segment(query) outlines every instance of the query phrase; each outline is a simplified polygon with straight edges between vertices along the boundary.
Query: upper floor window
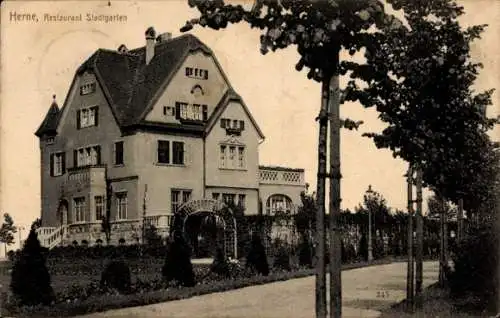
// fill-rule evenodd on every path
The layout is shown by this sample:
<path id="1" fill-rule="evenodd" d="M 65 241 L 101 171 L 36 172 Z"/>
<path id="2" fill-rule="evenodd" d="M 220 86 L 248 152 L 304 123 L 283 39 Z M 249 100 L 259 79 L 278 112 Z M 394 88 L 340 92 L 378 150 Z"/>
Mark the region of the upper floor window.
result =
<path id="1" fill-rule="evenodd" d="M 104 197 L 102 196 L 96 196 L 94 197 L 95 205 L 95 217 L 98 221 L 103 219 L 104 213 Z"/>
<path id="2" fill-rule="evenodd" d="M 123 165 L 124 163 L 124 145 L 123 141 L 118 141 L 120 142 L 115 142 L 114 147 L 114 164 L 117 165 Z"/>
<path id="3" fill-rule="evenodd" d="M 60 152 L 58 153 L 54 153 L 50 155 L 50 175 L 53 176 L 59 176 L 64 174 L 65 172 L 65 154 L 64 152 Z"/>
<path id="4" fill-rule="evenodd" d="M 77 167 L 93 165 L 97 165 L 101 164 L 101 153 L 100 146 L 96 145 L 96 146 L 87 147 L 74 150 L 74 166 Z"/>
<path id="5" fill-rule="evenodd" d="M 176 119 L 187 120 L 202 121 L 206 121 L 208 118 L 208 112 L 207 105 L 194 104 L 190 104 L 182 102 L 176 102 L 175 113 Z"/>
<path id="6" fill-rule="evenodd" d="M 173 214 L 177 212 L 179 207 L 184 203 L 188 202 L 190 200 L 192 192 L 191 190 L 180 190 L 174 189 L 176 190 L 171 190 L 171 206 L 172 212 Z"/>
<path id="7" fill-rule="evenodd" d="M 96 91 L 96 84 L 97 83 L 94 82 L 90 83 L 84 84 L 80 86 L 80 95 L 85 95 L 93 93 Z"/>
<path id="8" fill-rule="evenodd" d="M 75 219 L 75 222 L 84 222 L 85 220 L 85 210 L 86 206 L 85 197 L 80 197 L 78 198 L 74 198 L 73 203 L 73 207 Z"/>
<path id="9" fill-rule="evenodd" d="M 55 143 L 55 137 L 48 137 L 46 141 L 47 145 L 50 145 Z"/>
<path id="10" fill-rule="evenodd" d="M 87 108 L 83 108 L 77 111 L 77 129 L 94 126 L 98 126 L 98 107 L 96 106 L 95 106 Z"/>
<path id="11" fill-rule="evenodd" d="M 220 145 L 220 165 L 219 163 L 220 168 L 237 169 L 244 169 L 246 165 L 245 154 L 245 147 L 243 146 L 224 145 Z"/>
<path id="12" fill-rule="evenodd" d="M 176 141 L 171 142 L 167 140 L 158 140 L 157 151 L 157 163 L 169 164 L 178 165 L 185 165 L 185 146 L 184 142 Z"/>
<path id="13" fill-rule="evenodd" d="M 125 192 L 120 192 L 116 194 L 117 212 L 116 220 L 122 220 L 127 219 L 127 203 L 128 205 L 127 198 L 127 193 Z"/>
<path id="14" fill-rule="evenodd" d="M 220 193 L 212 193 L 212 197 L 214 201 L 215 200 L 218 201 L 220 197 Z"/>
<path id="15" fill-rule="evenodd" d="M 185 75 L 188 77 L 199 79 L 207 80 L 208 78 L 208 70 L 204 69 L 188 67 L 186 67 L 185 70 Z"/>

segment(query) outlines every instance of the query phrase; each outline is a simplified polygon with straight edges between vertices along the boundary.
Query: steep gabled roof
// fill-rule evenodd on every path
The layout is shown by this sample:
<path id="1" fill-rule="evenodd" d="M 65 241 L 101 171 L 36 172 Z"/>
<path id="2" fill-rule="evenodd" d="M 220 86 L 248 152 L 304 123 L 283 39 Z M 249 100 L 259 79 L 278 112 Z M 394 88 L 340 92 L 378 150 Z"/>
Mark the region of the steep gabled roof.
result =
<path id="1" fill-rule="evenodd" d="M 56 134 L 58 120 L 60 115 L 60 111 L 56 101 L 56 97 L 54 94 L 53 99 L 53 101 L 43 121 L 35 133 L 36 136 L 40 137 L 45 134 L 49 135 L 54 134 Z"/>
<path id="2" fill-rule="evenodd" d="M 208 135 L 222 114 L 228 106 L 231 101 L 239 102 L 253 125 L 257 131 L 258 134 L 261 140 L 264 140 L 265 137 L 257 123 L 251 114 L 248 108 L 240 95 L 236 93 L 233 89 L 229 88 L 223 97 L 215 108 L 212 115 L 207 124 L 205 134 Z"/>
<path id="3" fill-rule="evenodd" d="M 185 34 L 178 37 L 155 44 L 154 58 L 146 65 L 146 48 L 142 47 L 123 52 L 104 49 L 99 49 L 86 60 L 78 69 L 73 80 L 73 87 L 76 77 L 87 71 L 94 73 L 101 88 L 111 107 L 112 112 L 119 126 L 123 129 L 145 124 L 144 119 L 182 64 L 189 53 L 198 50 L 213 56 L 213 51 L 192 34 Z M 45 131 L 49 128 L 55 132 L 66 107 L 67 99 L 61 111 L 57 107 L 57 112 L 51 107 L 40 128 L 37 132 L 37 137 L 41 128 Z M 230 88 L 211 116 L 211 120 L 220 115 L 220 110 L 226 107 L 229 100 L 235 99 L 241 102 L 260 135 L 264 137 L 240 97 Z M 158 126 L 164 126 L 170 128 L 172 124 L 166 126 L 160 123 L 152 123 Z M 222 74 L 226 81 L 226 76 Z"/>

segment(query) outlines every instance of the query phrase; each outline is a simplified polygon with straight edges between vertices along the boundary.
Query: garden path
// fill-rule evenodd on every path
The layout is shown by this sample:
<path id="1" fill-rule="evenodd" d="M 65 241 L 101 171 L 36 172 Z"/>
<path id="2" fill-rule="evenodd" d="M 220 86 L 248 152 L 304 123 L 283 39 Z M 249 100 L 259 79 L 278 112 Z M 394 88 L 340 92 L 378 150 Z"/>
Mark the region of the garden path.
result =
<path id="1" fill-rule="evenodd" d="M 314 276 L 250 287 L 231 291 L 200 296 L 188 299 L 138 307 L 121 309 L 87 315 L 81 317 L 128 317 L 211 318 L 272 318 L 291 317 L 304 318 L 314 317 L 314 291 L 315 283 Z M 373 266 L 343 271 L 342 275 L 343 317 L 378 317 L 382 310 L 404 299 L 406 291 L 406 263 L 391 263 L 393 264 Z M 438 262 L 424 262 L 424 288 L 436 282 L 438 277 Z"/>

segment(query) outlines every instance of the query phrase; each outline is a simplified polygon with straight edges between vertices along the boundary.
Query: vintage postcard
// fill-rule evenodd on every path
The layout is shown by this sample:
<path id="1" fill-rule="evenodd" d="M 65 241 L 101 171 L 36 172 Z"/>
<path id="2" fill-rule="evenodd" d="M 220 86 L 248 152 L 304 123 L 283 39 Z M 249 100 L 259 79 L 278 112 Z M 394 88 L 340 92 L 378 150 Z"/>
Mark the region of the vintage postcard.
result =
<path id="1" fill-rule="evenodd" d="M 500 115 L 500 94 L 496 91 L 477 97 L 481 92 L 500 87 L 500 0 L 387 1 L 383 0 L 342 1 L 177 0 L 1 1 L 0 154 L 0 316 L 177 317 L 327 317 L 397 317 L 405 315 L 448 316 L 498 313 L 496 278 L 495 248 L 467 259 L 459 251 L 478 251 L 495 237 L 492 230 L 482 228 L 497 216 L 498 180 L 493 177 L 498 168 L 499 127 L 489 128 L 486 120 Z M 474 261 L 485 264 L 466 280 L 462 268 L 475 268 Z M 477 39 L 466 28 L 487 23 Z M 387 133 L 383 142 L 376 142 L 365 133 Z M 379 39 L 366 34 L 375 29 L 381 31 Z M 475 76 L 472 63 L 482 63 Z M 413 161 L 410 179 L 408 157 Z M 486 112 L 470 110 L 487 106 Z"/>

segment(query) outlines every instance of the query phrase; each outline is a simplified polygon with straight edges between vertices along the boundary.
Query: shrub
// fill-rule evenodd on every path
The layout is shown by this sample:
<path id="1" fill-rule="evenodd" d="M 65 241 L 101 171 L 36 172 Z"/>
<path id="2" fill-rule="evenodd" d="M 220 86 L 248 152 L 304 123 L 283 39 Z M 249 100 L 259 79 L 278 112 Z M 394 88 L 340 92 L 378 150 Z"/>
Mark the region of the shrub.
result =
<path id="1" fill-rule="evenodd" d="M 456 298 L 466 296 L 475 296 L 483 301 L 474 303 L 474 309 L 485 310 L 483 309 L 495 310 L 495 304 L 498 292 L 498 276 L 497 271 L 498 260 L 497 243 L 498 237 L 493 227 L 482 227 L 475 230 L 464 238 L 452 257 L 454 264 L 454 269 L 449 272 L 448 277 L 448 281 L 452 297 Z"/>
<path id="2" fill-rule="evenodd" d="M 162 275 L 165 281 L 170 282 L 178 283 L 183 286 L 187 287 L 191 287 L 195 285 L 195 277 L 190 257 L 190 250 L 182 235 L 179 231 L 175 231 L 173 240 L 169 244 L 165 261 L 162 271 Z"/>
<path id="3" fill-rule="evenodd" d="M 291 270 L 290 257 L 289 253 L 286 247 L 287 246 L 282 245 L 278 247 L 276 255 L 274 260 L 273 267 L 280 270 L 284 270 L 289 271 Z"/>
<path id="4" fill-rule="evenodd" d="M 366 235 L 363 233 L 360 240 L 359 245 L 359 249 L 358 256 L 364 260 L 367 260 L 368 258 L 368 247 Z"/>
<path id="5" fill-rule="evenodd" d="M 10 286 L 13 293 L 22 305 L 28 305 L 49 304 L 55 300 L 54 292 L 51 286 L 51 278 L 45 263 L 45 258 L 43 254 L 43 250 L 38 239 L 36 232 L 32 229 L 18 258 L 15 262 L 11 275 L 11 282 Z"/>
<path id="6" fill-rule="evenodd" d="M 214 260 L 211 266 L 210 271 L 218 275 L 229 277 L 231 273 L 230 272 L 229 264 L 226 257 L 225 256 L 223 250 L 219 247 L 218 247 L 215 255 Z"/>
<path id="7" fill-rule="evenodd" d="M 298 248 L 299 248 L 299 265 L 311 268 L 313 264 L 312 261 L 312 245 L 308 240 L 304 239 L 300 244 Z"/>
<path id="8" fill-rule="evenodd" d="M 107 265 L 101 276 L 100 284 L 102 289 L 109 288 L 115 289 L 121 293 L 126 293 L 130 291 L 131 283 L 131 276 L 130 269 L 124 261 L 120 260 L 114 260 Z"/>
<path id="9" fill-rule="evenodd" d="M 252 237 L 252 239 L 249 252 L 247 258 L 246 266 L 251 269 L 256 271 L 260 274 L 267 276 L 269 273 L 269 267 L 266 254 L 264 245 L 262 243 L 260 236 L 256 235 Z"/>

